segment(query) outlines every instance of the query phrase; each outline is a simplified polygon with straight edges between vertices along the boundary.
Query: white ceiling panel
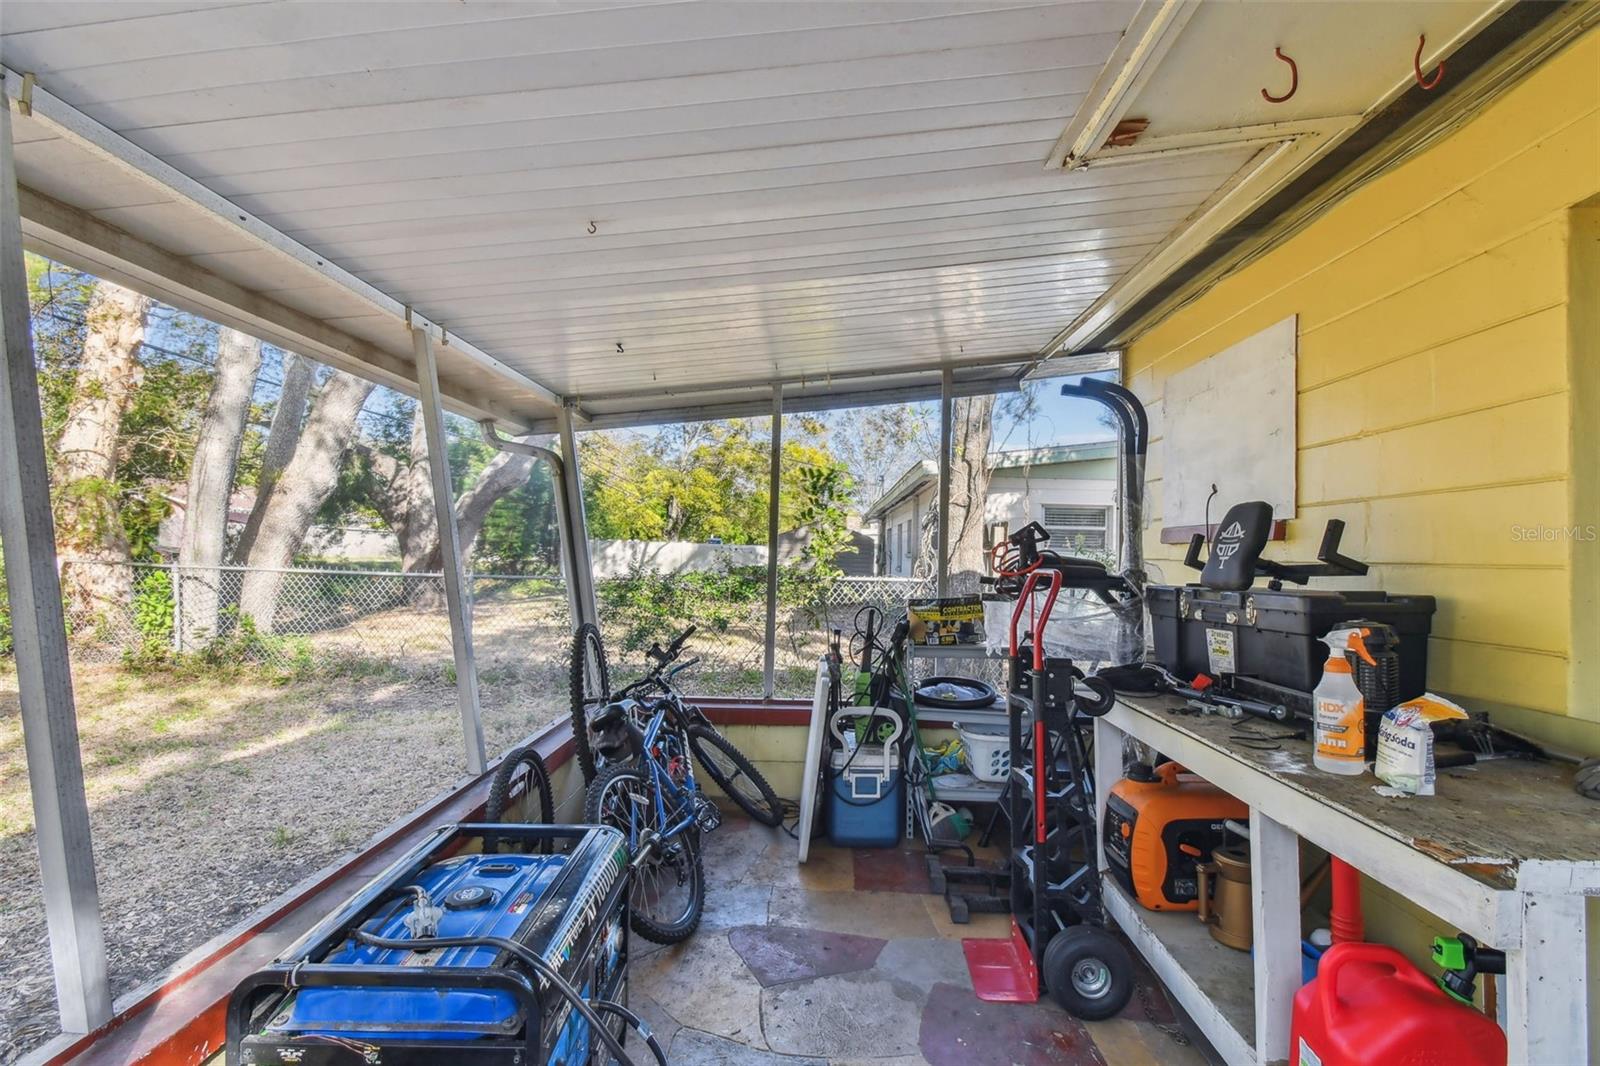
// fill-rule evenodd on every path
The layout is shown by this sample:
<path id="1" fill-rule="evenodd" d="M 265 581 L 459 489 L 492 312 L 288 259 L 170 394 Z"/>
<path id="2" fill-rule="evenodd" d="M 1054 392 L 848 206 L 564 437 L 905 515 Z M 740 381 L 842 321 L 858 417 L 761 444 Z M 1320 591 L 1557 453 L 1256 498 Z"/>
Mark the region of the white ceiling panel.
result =
<path id="1" fill-rule="evenodd" d="M 228 298 L 253 305 L 243 320 L 317 334 L 313 351 L 402 384 L 411 355 L 406 316 L 446 330 L 440 374 L 458 409 L 534 425 L 564 396 L 612 423 L 687 404 L 759 404 L 776 381 L 801 403 L 823 403 L 853 388 L 922 389 L 945 367 L 961 367 L 965 389 L 1023 369 L 1067 327 L 1246 203 L 1257 202 L 1283 177 L 1281 144 L 1256 141 L 1139 156 L 1077 170 L 1045 167 L 1059 136 L 1099 92 L 1125 33 L 1139 33 L 1138 4 L 954 2 L 366 3 L 58 3 L 7 0 L 0 38 L 9 94 L 34 74 L 40 108 L 14 125 L 32 242 L 134 280 L 164 277 L 162 295 L 213 311 Z M 1128 105 L 1149 114 L 1152 131 L 1185 133 L 1262 121 L 1251 56 L 1269 36 L 1304 41 L 1307 95 L 1289 117 L 1315 122 L 1358 113 L 1392 90 L 1392 64 L 1358 55 L 1365 16 L 1357 6 L 1206 4 Z M 1462 35 L 1493 3 L 1395 3 L 1378 20 L 1386 41 L 1414 23 L 1446 43 Z M 1320 63 L 1352 66 L 1335 91 L 1309 79 Z M 1284 138 L 1325 139 L 1331 127 L 1307 127 Z M 1216 51 L 1237 30 L 1238 48 Z"/>

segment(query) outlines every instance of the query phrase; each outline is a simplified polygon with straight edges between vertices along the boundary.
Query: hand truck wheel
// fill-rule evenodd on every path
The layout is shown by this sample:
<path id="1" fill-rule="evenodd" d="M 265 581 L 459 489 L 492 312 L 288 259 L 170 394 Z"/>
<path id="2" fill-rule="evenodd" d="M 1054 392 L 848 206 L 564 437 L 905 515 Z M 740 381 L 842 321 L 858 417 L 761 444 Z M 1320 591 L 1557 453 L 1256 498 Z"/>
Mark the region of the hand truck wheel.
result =
<path id="1" fill-rule="evenodd" d="M 1083 713 L 1091 717 L 1103 716 L 1114 706 L 1116 699 L 1115 691 L 1109 682 L 1097 676 L 1087 676 L 1075 684 L 1074 691 L 1078 709 Z"/>
<path id="2" fill-rule="evenodd" d="M 1064 929 L 1048 942 L 1041 963 L 1041 978 L 1052 999 L 1067 1012 L 1083 1020 L 1096 1021 L 1114 1017 L 1128 1004 L 1133 991 L 1133 963 L 1125 947 L 1111 932 L 1097 925 L 1079 924 Z"/>

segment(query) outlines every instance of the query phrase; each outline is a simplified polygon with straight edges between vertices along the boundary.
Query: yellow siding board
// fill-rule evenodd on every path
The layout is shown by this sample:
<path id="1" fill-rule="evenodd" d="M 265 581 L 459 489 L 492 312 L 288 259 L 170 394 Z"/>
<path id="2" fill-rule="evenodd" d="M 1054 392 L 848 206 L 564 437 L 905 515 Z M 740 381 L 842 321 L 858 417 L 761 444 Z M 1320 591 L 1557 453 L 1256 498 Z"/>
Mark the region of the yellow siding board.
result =
<path id="1" fill-rule="evenodd" d="M 1559 303 L 1565 288 L 1565 222 L 1554 217 L 1547 224 L 1461 262 L 1352 315 L 1340 319 L 1316 331 L 1301 333 L 1299 386 L 1302 390 L 1448 342 Z"/>
<path id="2" fill-rule="evenodd" d="M 1442 582 L 1448 583 L 1448 595 L 1439 595 L 1432 631 L 1440 639 L 1461 640 L 1565 657 L 1568 645 L 1566 615 L 1569 590 L 1564 569 L 1527 569 L 1463 568 L 1441 573 L 1439 568 L 1391 565 L 1372 568 L 1377 585 L 1392 593 L 1437 594 Z M 1452 688 L 1455 677 L 1440 680 L 1443 687 Z"/>
<path id="3" fill-rule="evenodd" d="M 1565 309 L 1558 305 L 1372 369 L 1356 376 L 1337 380 L 1301 393 L 1298 409 L 1300 443 L 1303 447 L 1481 409 L 1485 404 L 1536 397 L 1566 390 L 1567 368 L 1561 356 L 1566 328 Z M 1486 397 L 1483 382 L 1493 377 L 1502 384 L 1496 396 Z"/>
<path id="4" fill-rule="evenodd" d="M 1564 394 L 1511 403 L 1464 415 L 1300 450 L 1299 498 L 1307 506 L 1389 496 L 1546 479 L 1565 479 L 1567 406 Z"/>
<path id="5" fill-rule="evenodd" d="M 1525 531 L 1519 535 L 1514 527 L 1560 527 L 1566 520 L 1566 486 L 1558 480 L 1461 491 L 1374 499 L 1331 506 L 1301 506 L 1290 534 L 1310 552 L 1328 518 L 1342 518 L 1346 523 L 1342 550 L 1373 565 L 1424 564 L 1458 567 L 1481 565 L 1560 569 L 1566 566 L 1567 545 L 1559 541 L 1539 539 Z"/>
<path id="6" fill-rule="evenodd" d="M 1563 715 L 1565 709 L 1567 660 L 1562 657 L 1475 643 L 1437 639 L 1430 642 L 1429 685 L 1432 690 L 1449 692 L 1470 699 L 1479 699 Z"/>
<path id="7" fill-rule="evenodd" d="M 1591 115 L 1573 120 L 1565 129 L 1489 171 L 1484 176 L 1382 232 L 1316 273 L 1322 284 L 1308 285 L 1298 295 L 1302 332 L 1308 334 L 1371 303 L 1402 290 L 1450 264 L 1495 247 L 1511 235 L 1530 229 L 1552 214 L 1550 205 L 1570 203 L 1581 197 L 1589 179 L 1581 177 L 1584 162 L 1600 158 L 1600 128 Z"/>

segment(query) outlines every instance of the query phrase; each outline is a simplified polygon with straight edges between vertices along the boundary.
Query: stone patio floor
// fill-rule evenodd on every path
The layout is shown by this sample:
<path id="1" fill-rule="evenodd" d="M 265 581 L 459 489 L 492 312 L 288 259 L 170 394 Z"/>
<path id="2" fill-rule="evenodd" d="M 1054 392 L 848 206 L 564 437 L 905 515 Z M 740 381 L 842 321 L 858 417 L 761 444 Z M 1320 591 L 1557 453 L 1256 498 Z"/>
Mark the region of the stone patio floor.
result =
<path id="1" fill-rule="evenodd" d="M 1008 935 L 1007 915 L 974 915 L 970 925 L 952 924 L 943 898 L 931 894 L 922 850 L 842 850 L 817 841 L 805 866 L 798 864 L 794 839 L 741 818 L 731 818 L 703 840 L 708 897 L 702 925 L 686 943 L 665 949 L 634 936 L 631 1004 L 650 1022 L 675 1066 L 1143 1066 L 1201 1066 L 1211 1060 L 1200 1038 L 1178 1020 L 1154 975 L 1141 968 L 1136 995 L 1120 1016 L 1103 1022 L 1081 1022 L 1046 1000 L 1030 1005 L 983 1002 L 974 997 L 960 939 Z"/>

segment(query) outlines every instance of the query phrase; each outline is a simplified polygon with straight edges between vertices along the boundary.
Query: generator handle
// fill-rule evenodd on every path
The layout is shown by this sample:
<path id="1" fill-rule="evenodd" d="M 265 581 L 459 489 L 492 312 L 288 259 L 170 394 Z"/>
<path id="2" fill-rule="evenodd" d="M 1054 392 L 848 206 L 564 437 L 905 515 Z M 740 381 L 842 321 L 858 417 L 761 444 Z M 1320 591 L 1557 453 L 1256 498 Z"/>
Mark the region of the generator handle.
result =
<path id="1" fill-rule="evenodd" d="M 540 1001 L 532 981 L 522 972 L 508 968 L 449 968 L 385 966 L 347 966 L 301 963 L 277 963 L 250 975 L 235 988 L 228 1001 L 225 1025 L 225 1052 L 228 1063 L 240 1062 L 241 1045 L 258 1003 L 272 991 L 285 992 L 296 988 L 365 986 L 391 988 L 501 990 L 512 994 L 525 1017 L 525 1044 L 529 1062 L 540 1061 Z"/>

